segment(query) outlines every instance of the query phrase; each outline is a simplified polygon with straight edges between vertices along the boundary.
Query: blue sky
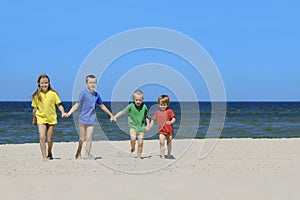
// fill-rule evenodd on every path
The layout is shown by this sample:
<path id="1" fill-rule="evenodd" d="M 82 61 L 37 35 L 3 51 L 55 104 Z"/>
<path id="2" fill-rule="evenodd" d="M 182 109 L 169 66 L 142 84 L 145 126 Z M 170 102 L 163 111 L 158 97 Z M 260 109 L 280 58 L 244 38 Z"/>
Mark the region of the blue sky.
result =
<path id="1" fill-rule="evenodd" d="M 72 99 L 73 86 L 78 70 L 85 59 L 96 46 L 114 35 L 127 30 L 146 27 L 160 27 L 174 30 L 186 35 L 200 44 L 212 58 L 219 70 L 223 80 L 228 101 L 299 101 L 300 69 L 300 2 L 295 0 L 268 0 L 260 1 L 256 0 L 242 1 L 233 0 L 191 1 L 126 0 L 122 1 L 72 1 L 66 0 L 40 1 L 3 0 L 0 4 L 0 22 L 1 26 L 0 37 L 0 101 L 30 101 L 29 97 L 37 87 L 36 80 L 40 74 L 45 73 L 50 76 L 52 85 L 59 93 L 63 101 L 68 101 Z M 209 95 L 205 88 L 205 83 L 193 75 L 193 69 L 175 56 L 150 50 L 124 56 L 114 63 L 115 67 L 110 69 L 113 74 L 120 74 L 120 68 L 124 66 L 123 73 L 139 65 L 151 62 L 167 64 L 177 70 L 184 69 L 184 76 L 190 80 L 199 100 L 209 100 Z M 111 94 L 110 79 L 108 78 L 98 88 L 104 100 L 110 100 Z M 145 86 L 147 100 L 155 100 L 158 94 L 154 92 L 160 89 L 155 86 Z M 168 93 L 173 91 L 164 88 Z M 114 81 L 119 79 L 115 76 Z"/>

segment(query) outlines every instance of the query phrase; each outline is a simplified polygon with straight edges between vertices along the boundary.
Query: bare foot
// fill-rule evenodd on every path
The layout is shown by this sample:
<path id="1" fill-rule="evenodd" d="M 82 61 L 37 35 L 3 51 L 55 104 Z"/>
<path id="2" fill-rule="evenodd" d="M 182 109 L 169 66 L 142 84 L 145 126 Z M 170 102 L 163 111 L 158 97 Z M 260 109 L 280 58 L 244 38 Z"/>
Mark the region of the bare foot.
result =
<path id="1" fill-rule="evenodd" d="M 51 152 L 47 154 L 49 155 L 46 157 L 50 160 L 53 160 L 53 156 Z"/>
<path id="2" fill-rule="evenodd" d="M 75 159 L 77 159 L 81 157 L 81 153 L 79 152 L 77 152 L 75 156 Z"/>
<path id="3" fill-rule="evenodd" d="M 48 162 L 49 161 L 47 157 L 43 157 L 43 159 L 41 159 L 45 162 Z"/>
<path id="4" fill-rule="evenodd" d="M 131 157 L 134 151 L 134 150 L 131 149 L 128 153 L 129 157 Z"/>
<path id="5" fill-rule="evenodd" d="M 139 159 L 143 159 L 143 158 L 140 153 L 139 155 L 138 153 L 137 158 Z"/>

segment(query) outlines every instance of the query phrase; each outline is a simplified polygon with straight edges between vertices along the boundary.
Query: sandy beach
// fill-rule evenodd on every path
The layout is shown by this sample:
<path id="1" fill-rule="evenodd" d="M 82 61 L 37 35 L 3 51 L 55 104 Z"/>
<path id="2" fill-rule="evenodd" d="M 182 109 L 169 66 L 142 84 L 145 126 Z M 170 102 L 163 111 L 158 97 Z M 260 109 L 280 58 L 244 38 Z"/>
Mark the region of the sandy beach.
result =
<path id="1" fill-rule="evenodd" d="M 93 142 L 92 153 L 94 158 L 75 160 L 74 155 L 78 143 L 55 143 L 53 149 L 54 159 L 47 162 L 42 161 L 38 144 L 0 145 L 1 162 L 0 173 L 0 193 L 1 199 L 80 199 L 84 198 L 93 199 L 207 199 L 299 199 L 298 188 L 300 180 L 300 139 L 218 139 L 215 144 L 214 140 L 207 139 L 203 140 L 173 140 L 173 153 L 174 159 L 160 159 L 158 141 L 145 141 L 142 161 L 134 155 L 129 157 L 128 153 L 129 147 L 129 141 L 114 142 L 106 141 Z M 202 154 L 205 144 L 214 144 L 206 155 Z"/>

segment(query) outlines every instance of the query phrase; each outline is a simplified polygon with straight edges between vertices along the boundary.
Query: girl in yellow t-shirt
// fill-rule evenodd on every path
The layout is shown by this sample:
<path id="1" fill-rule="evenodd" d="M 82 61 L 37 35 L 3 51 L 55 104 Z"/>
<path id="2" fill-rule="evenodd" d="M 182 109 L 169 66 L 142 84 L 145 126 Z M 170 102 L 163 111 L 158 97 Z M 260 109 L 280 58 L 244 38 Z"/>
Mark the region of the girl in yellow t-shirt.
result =
<path id="1" fill-rule="evenodd" d="M 52 150 L 53 143 L 52 138 L 55 123 L 57 125 L 57 117 L 55 104 L 63 115 L 65 115 L 65 112 L 60 100 L 57 92 L 51 87 L 49 77 L 44 74 L 38 77 L 38 88 L 31 97 L 32 99 L 33 115 L 33 119 L 32 124 L 37 125 L 39 134 L 40 142 L 40 146 L 44 162 L 45 161 L 53 159 Z M 48 149 L 48 154 L 46 155 L 46 139 L 47 137 Z"/>

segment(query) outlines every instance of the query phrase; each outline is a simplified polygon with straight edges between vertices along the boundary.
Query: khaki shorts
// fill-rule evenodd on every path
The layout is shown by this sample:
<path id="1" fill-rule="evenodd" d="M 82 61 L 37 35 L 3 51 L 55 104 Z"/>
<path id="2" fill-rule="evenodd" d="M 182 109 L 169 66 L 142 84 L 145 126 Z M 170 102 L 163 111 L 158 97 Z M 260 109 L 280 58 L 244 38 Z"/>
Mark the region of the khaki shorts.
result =
<path id="1" fill-rule="evenodd" d="M 144 132 L 138 132 L 134 129 L 130 128 L 129 133 L 130 131 L 130 136 L 135 135 L 144 135 Z"/>

